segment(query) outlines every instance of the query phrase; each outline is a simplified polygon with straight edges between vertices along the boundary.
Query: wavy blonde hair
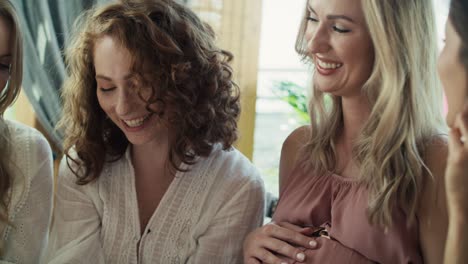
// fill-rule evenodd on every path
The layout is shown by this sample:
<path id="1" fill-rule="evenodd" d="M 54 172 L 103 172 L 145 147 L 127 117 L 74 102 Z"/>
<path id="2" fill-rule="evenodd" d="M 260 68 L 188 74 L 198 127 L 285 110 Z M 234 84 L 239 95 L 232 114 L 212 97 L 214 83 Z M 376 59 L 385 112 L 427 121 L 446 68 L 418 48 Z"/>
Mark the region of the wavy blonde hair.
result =
<path id="1" fill-rule="evenodd" d="M 22 37 L 20 29 L 19 22 L 15 9 L 11 2 L 7 0 L 0 1 L 0 19 L 4 19 L 10 25 L 12 46 L 10 75 L 9 84 L 0 94 L 0 179 L 0 221 L 9 225 L 8 218 L 7 206 L 9 202 L 8 200 L 7 193 L 11 185 L 11 181 L 13 176 L 13 168 L 11 158 L 11 150 L 10 135 L 7 124 L 6 124 L 3 116 L 6 109 L 15 101 L 19 94 L 21 88 L 23 69 L 23 60 Z"/>
<path id="2" fill-rule="evenodd" d="M 353 158 L 360 166 L 359 181 L 367 186 L 369 191 L 368 217 L 371 223 L 389 227 L 392 223 L 392 211 L 398 207 L 404 210 L 410 220 L 414 220 L 419 202 L 419 195 L 423 185 L 432 176 L 424 162 L 425 148 L 437 134 L 441 133 L 445 127 L 442 115 L 442 107 L 441 103 L 442 93 L 436 74 L 437 47 L 435 17 L 432 2 L 424 0 L 401 1 L 397 0 L 361 0 L 367 26 L 374 46 L 374 66 L 371 75 L 361 89 L 372 105 L 371 114 L 353 148 Z M 333 171 L 337 162 L 336 155 L 335 141 L 343 126 L 343 111 L 340 97 L 332 96 L 332 104 L 328 108 L 324 103 L 325 94 L 314 88 L 312 92 L 309 108 L 311 120 L 311 130 L 310 137 L 304 148 L 305 164 L 310 166 L 316 173 L 325 174 Z M 308 14 L 307 8 L 296 42 L 296 50 L 307 60 L 305 33 Z"/>

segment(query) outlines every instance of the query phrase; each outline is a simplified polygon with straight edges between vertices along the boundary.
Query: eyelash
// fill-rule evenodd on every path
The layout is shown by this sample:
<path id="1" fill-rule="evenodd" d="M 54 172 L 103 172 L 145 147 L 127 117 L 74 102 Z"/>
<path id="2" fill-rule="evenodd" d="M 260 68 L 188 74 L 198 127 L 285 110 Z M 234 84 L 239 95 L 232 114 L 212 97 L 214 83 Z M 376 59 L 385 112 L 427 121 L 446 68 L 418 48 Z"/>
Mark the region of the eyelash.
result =
<path id="1" fill-rule="evenodd" d="M 333 26 L 333 28 L 336 32 L 341 33 L 347 33 L 351 32 L 351 30 L 347 30 L 341 29 L 335 26 Z"/>
<path id="2" fill-rule="evenodd" d="M 339 33 L 343 33 L 342 34 L 351 32 L 351 30 L 347 30 L 341 29 L 336 26 L 331 27 L 333 28 L 333 30 Z M 310 17 L 307 17 L 306 19 L 313 22 L 318 22 L 318 20 L 314 18 Z"/>
<path id="3" fill-rule="evenodd" d="M 105 92 L 103 93 L 110 92 L 116 88 L 117 87 L 104 88 L 100 87 L 100 89 L 99 87 L 100 91 Z"/>
<path id="4" fill-rule="evenodd" d="M 7 64 L 0 63 L 0 68 L 3 70 L 10 70 L 10 66 L 11 65 Z"/>

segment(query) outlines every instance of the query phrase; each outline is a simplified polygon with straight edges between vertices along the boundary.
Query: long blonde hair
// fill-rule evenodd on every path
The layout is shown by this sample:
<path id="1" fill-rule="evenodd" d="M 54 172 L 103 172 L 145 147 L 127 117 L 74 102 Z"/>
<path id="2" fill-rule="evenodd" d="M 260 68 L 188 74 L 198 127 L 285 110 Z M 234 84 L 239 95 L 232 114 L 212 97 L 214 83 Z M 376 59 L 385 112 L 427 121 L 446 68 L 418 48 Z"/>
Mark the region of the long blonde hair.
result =
<path id="1" fill-rule="evenodd" d="M 404 1 L 396 0 L 361 0 L 362 6 L 375 53 L 374 66 L 370 77 L 361 90 L 367 97 L 372 107 L 371 114 L 353 148 L 353 158 L 360 166 L 359 181 L 368 187 L 369 195 L 368 215 L 370 223 L 388 226 L 392 225 L 392 211 L 397 207 L 403 209 L 411 221 L 415 218 L 422 186 L 431 175 L 424 162 L 425 147 L 435 135 L 444 130 L 441 101 L 442 94 L 436 74 L 437 45 L 436 36 L 435 15 L 431 1 L 421 0 Z M 306 163 L 317 173 L 323 174 L 333 171 L 337 162 L 336 155 L 335 140 L 342 130 L 343 124 L 343 111 L 340 97 L 332 96 L 332 104 L 328 108 L 324 102 L 325 94 L 314 88 L 312 92 L 309 108 L 311 120 L 311 132 L 310 137 L 304 149 Z M 309 15 L 307 10 L 296 41 L 296 50 L 306 58 L 306 41 L 304 37 L 306 26 L 306 19 Z"/>
<path id="2" fill-rule="evenodd" d="M 8 216 L 7 207 L 8 201 L 7 192 L 11 185 L 12 174 L 10 136 L 9 131 L 4 119 L 3 115 L 5 111 L 17 98 L 21 88 L 23 69 L 23 59 L 22 38 L 17 15 L 13 5 L 7 0 L 2 0 L 0 3 L 0 19 L 3 19 L 10 24 L 11 30 L 12 49 L 9 85 L 0 93 L 0 179 L 0 221 L 4 223 L 8 223 Z"/>

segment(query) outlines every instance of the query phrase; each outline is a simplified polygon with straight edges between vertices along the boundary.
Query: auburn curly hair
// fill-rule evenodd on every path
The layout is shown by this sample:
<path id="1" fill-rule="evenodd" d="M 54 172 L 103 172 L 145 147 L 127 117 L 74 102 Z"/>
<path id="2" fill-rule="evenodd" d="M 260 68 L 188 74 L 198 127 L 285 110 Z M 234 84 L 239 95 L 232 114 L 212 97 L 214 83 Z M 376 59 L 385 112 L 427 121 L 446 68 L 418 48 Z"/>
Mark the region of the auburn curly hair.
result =
<path id="1" fill-rule="evenodd" d="M 129 143 L 122 131 L 108 118 L 99 106 L 96 93 L 97 85 L 93 60 L 94 45 L 98 39 L 104 36 L 110 36 L 128 50 L 133 57 L 132 72 L 137 74 L 142 87 L 152 87 L 151 97 L 146 102 L 148 110 L 161 116 L 170 108 L 170 116 L 169 123 L 175 133 L 174 140 L 170 146 L 169 160 L 172 169 L 182 171 L 175 161 L 194 165 L 197 156 L 209 156 L 215 143 L 222 143 L 224 151 L 229 149 L 237 138 L 237 122 L 240 112 L 239 89 L 232 79 L 232 69 L 228 64 L 233 58 L 232 54 L 215 46 L 215 34 L 210 26 L 199 19 L 195 13 L 183 5 L 171 0 L 126 0 L 87 11 L 75 23 L 75 32 L 65 53 L 67 68 L 69 74 L 62 89 L 62 98 L 64 103 L 63 114 L 58 126 L 65 130 L 64 148 L 68 166 L 78 178 L 77 183 L 84 185 L 98 178 L 105 163 L 118 160 L 123 156 Z M 70 152 L 73 148 L 78 158 L 72 158 Z"/>

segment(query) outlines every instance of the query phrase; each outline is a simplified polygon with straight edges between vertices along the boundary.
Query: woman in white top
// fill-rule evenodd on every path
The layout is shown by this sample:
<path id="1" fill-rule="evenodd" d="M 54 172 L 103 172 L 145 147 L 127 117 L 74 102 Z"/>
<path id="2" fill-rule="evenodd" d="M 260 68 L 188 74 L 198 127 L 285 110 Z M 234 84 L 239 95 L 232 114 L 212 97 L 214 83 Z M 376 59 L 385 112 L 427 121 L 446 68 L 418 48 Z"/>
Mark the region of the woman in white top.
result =
<path id="1" fill-rule="evenodd" d="M 152 0 L 148 1 L 124 1 L 91 10 L 82 16 L 76 27 L 77 31 L 66 53 L 69 75 L 63 88 L 64 114 L 61 124 L 65 129 L 66 138 L 65 142 L 66 156 L 60 165 L 56 195 L 56 202 L 48 256 L 49 263 L 242 263 L 242 243 L 249 231 L 262 224 L 264 191 L 262 181 L 256 169 L 243 155 L 231 146 L 237 137 L 237 119 L 240 113 L 238 88 L 231 79 L 232 73 L 229 63 L 233 55 L 216 47 L 213 30 L 186 7 L 172 0 Z"/>
<path id="2" fill-rule="evenodd" d="M 51 149 L 44 137 L 36 130 L 12 121 L 8 121 L 3 118 L 4 111 L 14 102 L 21 88 L 22 74 L 22 40 L 17 17 L 14 9 L 10 1 L 0 0 L 0 7 L 0 235 L 0 263 L 36 263 L 44 254 L 46 247 L 51 216 L 52 200 L 52 181 L 53 177 Z"/>

